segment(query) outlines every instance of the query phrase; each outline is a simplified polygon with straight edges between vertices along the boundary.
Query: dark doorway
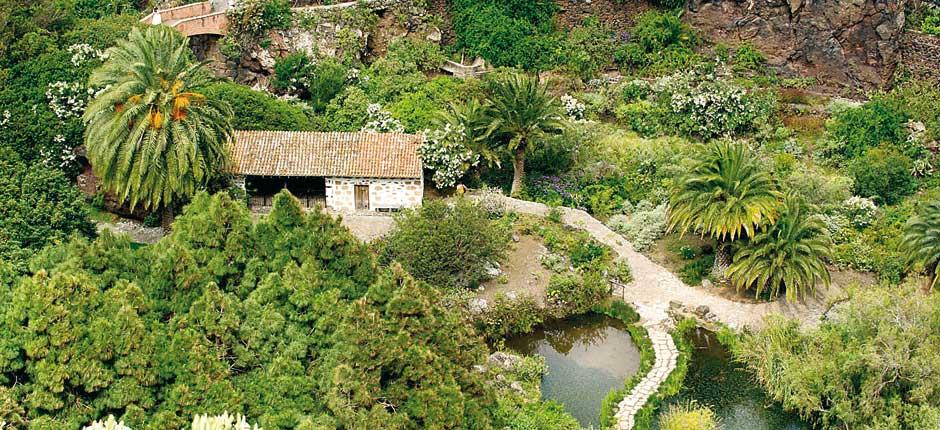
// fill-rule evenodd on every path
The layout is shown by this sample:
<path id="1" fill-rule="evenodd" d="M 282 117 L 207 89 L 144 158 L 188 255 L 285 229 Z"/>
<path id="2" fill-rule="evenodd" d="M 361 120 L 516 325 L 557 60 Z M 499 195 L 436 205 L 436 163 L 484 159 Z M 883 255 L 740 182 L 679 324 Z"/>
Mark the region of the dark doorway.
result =
<path id="1" fill-rule="evenodd" d="M 273 197 L 284 188 L 298 199 L 304 208 L 312 208 L 318 205 L 325 206 L 326 185 L 324 177 L 246 177 L 246 188 L 250 197 L 250 208 L 265 208 L 273 205 Z"/>

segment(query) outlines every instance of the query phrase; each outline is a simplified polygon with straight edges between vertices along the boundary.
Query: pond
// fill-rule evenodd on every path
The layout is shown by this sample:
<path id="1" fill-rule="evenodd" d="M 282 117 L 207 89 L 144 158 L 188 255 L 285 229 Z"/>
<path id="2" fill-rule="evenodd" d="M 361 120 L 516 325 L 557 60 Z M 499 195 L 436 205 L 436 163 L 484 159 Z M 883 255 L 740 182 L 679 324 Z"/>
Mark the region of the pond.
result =
<path id="1" fill-rule="evenodd" d="M 711 407 L 722 422 L 722 430 L 811 430 L 812 426 L 800 420 L 798 416 L 783 411 L 779 405 L 769 400 L 764 392 L 752 379 L 749 373 L 738 364 L 732 361 L 731 353 L 717 339 L 714 333 L 700 328 L 695 333 L 692 340 L 695 347 L 683 388 L 680 394 L 669 400 L 668 403 L 687 403 L 691 401 Z M 653 422 L 653 429 L 659 429 L 658 423 Z M 665 405 L 660 408 L 660 413 L 669 407 Z"/>
<path id="2" fill-rule="evenodd" d="M 542 398 L 557 401 L 585 427 L 598 427 L 601 402 L 610 390 L 622 388 L 626 379 L 637 372 L 640 358 L 638 349 L 621 321 L 599 314 L 588 314 L 561 320 L 548 322 L 531 333 L 506 339 L 506 346 L 517 353 L 528 355 L 537 354 L 545 357 L 549 373 L 542 378 Z"/>

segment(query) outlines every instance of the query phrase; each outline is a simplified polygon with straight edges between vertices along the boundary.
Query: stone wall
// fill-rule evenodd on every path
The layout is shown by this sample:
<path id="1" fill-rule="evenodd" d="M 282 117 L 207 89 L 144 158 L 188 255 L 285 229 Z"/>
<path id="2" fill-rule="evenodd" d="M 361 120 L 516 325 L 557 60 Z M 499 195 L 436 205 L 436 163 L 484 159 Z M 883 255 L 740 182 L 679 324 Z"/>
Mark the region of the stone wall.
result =
<path id="1" fill-rule="evenodd" d="M 908 31 L 902 39 L 901 46 L 901 63 L 905 71 L 918 78 L 927 79 L 935 82 L 940 83 L 940 37 L 926 34 L 918 32 Z"/>
<path id="2" fill-rule="evenodd" d="M 369 185 L 369 192 L 370 210 L 410 208 L 421 206 L 423 196 L 423 179 L 381 179 L 359 178 L 326 178 L 326 197 L 327 207 L 333 210 L 341 212 L 355 212 L 355 198 L 354 191 L 355 185 Z"/>
<path id="3" fill-rule="evenodd" d="M 555 0 L 559 7 L 558 20 L 559 24 L 566 28 L 571 28 L 580 24 L 588 17 L 597 17 L 601 22 L 606 24 L 616 31 L 623 32 L 633 25 L 636 16 L 653 8 L 646 0 Z"/>
<path id="4" fill-rule="evenodd" d="M 770 64 L 786 74 L 816 77 L 821 84 L 835 88 L 862 89 L 880 87 L 889 84 L 898 63 L 905 16 L 904 9 L 908 0 L 692 0 L 684 19 L 698 29 L 702 35 L 713 42 L 722 42 L 735 46 L 749 41 L 767 55 Z"/>

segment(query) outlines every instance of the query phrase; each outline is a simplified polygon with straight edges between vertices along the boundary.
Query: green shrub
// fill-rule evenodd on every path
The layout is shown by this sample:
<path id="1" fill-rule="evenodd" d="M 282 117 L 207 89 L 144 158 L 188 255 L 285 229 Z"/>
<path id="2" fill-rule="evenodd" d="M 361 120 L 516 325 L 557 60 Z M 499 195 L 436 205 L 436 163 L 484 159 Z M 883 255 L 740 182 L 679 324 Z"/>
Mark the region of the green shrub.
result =
<path id="1" fill-rule="evenodd" d="M 544 312 L 534 298 L 529 295 L 521 295 L 511 299 L 498 292 L 494 299 L 484 311 L 474 316 L 475 323 L 481 335 L 490 340 L 499 339 L 515 334 L 532 332 L 533 328 L 544 321 Z"/>
<path id="2" fill-rule="evenodd" d="M 762 72 L 765 68 L 766 58 L 758 49 L 748 42 L 737 48 L 734 55 L 733 64 L 734 71 Z"/>
<path id="3" fill-rule="evenodd" d="M 659 428 L 662 430 L 717 430 L 720 428 L 718 418 L 712 410 L 706 407 L 700 406 L 694 403 L 671 404 L 662 415 L 660 419 L 660 424 Z"/>
<path id="4" fill-rule="evenodd" d="M 427 202 L 419 209 L 402 213 L 396 220 L 397 226 L 385 239 L 382 248 L 384 262 L 397 261 L 415 277 L 440 287 L 463 288 L 474 286 L 485 280 L 487 267 L 500 261 L 505 256 L 509 241 L 508 228 L 502 223 L 489 219 L 488 213 L 469 199 L 460 198 L 450 201 L 437 200 Z"/>
<path id="5" fill-rule="evenodd" d="M 308 101 L 316 112 L 323 112 L 331 100 L 345 88 L 348 72 L 346 67 L 329 57 L 315 60 L 302 53 L 295 53 L 278 60 L 275 65 L 275 78 L 272 83 L 275 88 L 288 94 L 297 96 Z"/>
<path id="6" fill-rule="evenodd" d="M 618 215 L 609 219 L 607 223 L 610 228 L 624 236 L 632 245 L 635 250 L 640 251 L 649 249 L 655 241 L 665 234 L 668 220 L 667 206 L 664 202 L 656 206 L 648 201 L 641 201 L 624 215 Z"/>
<path id="7" fill-rule="evenodd" d="M 911 174 L 913 163 L 911 159 L 890 148 L 881 147 L 868 150 L 864 155 L 853 162 L 849 167 L 850 171 L 854 178 L 854 191 L 856 195 L 871 198 L 880 204 L 891 205 L 899 202 L 904 197 L 914 193 L 917 189 L 917 181 Z"/>
<path id="8" fill-rule="evenodd" d="M 938 36 L 940 36 L 940 5 L 936 5 L 924 4 L 924 15 L 923 20 L 921 23 L 921 31 L 927 34 Z"/>
<path id="9" fill-rule="evenodd" d="M 919 293 L 916 285 L 909 285 L 859 288 L 840 306 L 834 316 L 815 328 L 800 327 L 799 322 L 778 316 L 768 320 L 762 330 L 744 334 L 732 349 L 735 358 L 745 364 L 772 399 L 803 416 L 813 416 L 821 429 L 830 430 L 852 428 L 934 428 L 940 415 L 940 366 L 936 352 L 940 345 L 940 295 Z M 885 363 L 891 363 L 892 371 L 885 373 Z"/>
<path id="10" fill-rule="evenodd" d="M 83 18 L 98 19 L 113 15 L 129 13 L 127 14 L 132 14 L 137 12 L 137 2 L 134 0 L 74 0 L 73 7 L 73 12 L 77 18 Z"/>
<path id="11" fill-rule="evenodd" d="M 579 241 L 571 250 L 569 256 L 573 265 L 576 267 L 586 267 L 606 256 L 607 252 L 606 248 L 592 239 L 584 241 Z"/>
<path id="12" fill-rule="evenodd" d="M 393 61 L 415 64 L 420 70 L 427 71 L 437 71 L 446 59 L 438 44 L 424 40 L 417 40 L 409 38 L 399 38 L 390 43 L 387 50 L 386 58 Z"/>
<path id="13" fill-rule="evenodd" d="M 646 137 L 651 137 L 661 134 L 662 130 L 662 113 L 658 107 L 649 101 L 641 100 L 632 103 L 622 104 L 617 107 L 615 111 L 615 116 L 620 122 L 624 123 L 641 136 Z"/>
<path id="14" fill-rule="evenodd" d="M 570 30 L 564 42 L 559 45 L 558 60 L 571 73 L 586 81 L 592 78 L 610 64 L 617 44 L 612 30 L 600 22 L 597 18 L 592 16 L 584 20 L 582 24 Z"/>
<path id="15" fill-rule="evenodd" d="M 551 57 L 558 43 L 558 37 L 552 34 L 552 18 L 558 7 L 552 0 L 455 0 L 449 2 L 456 36 L 455 48 L 465 52 L 471 56 L 480 56 L 496 66 L 518 66 L 528 70 L 545 70 L 552 62 Z"/>
<path id="16" fill-rule="evenodd" d="M 690 67 L 699 61 L 698 56 L 693 49 L 697 43 L 697 39 L 691 28 L 687 24 L 683 23 L 677 13 L 669 12 L 648 11 L 636 17 L 635 23 L 629 32 L 631 37 L 629 42 L 619 47 L 614 54 L 614 61 L 622 67 L 639 71 L 648 74 L 660 74 Z"/>
<path id="17" fill-rule="evenodd" d="M 828 150 L 829 155 L 850 159 L 861 156 L 869 149 L 884 144 L 900 149 L 902 145 L 907 139 L 907 132 L 905 125 L 910 117 L 891 103 L 877 99 L 858 107 L 851 107 L 835 113 L 831 119 L 827 121 L 826 126 L 827 133 L 832 141 L 831 146 Z"/>
<path id="18" fill-rule="evenodd" d="M 234 114 L 232 119 L 234 128 L 241 130 L 275 130 L 296 131 L 317 130 L 318 126 L 314 119 L 308 116 L 302 108 L 261 91 L 257 91 L 245 86 L 229 82 L 220 82 L 207 88 L 206 95 L 211 98 L 225 100 L 231 105 Z"/>
<path id="19" fill-rule="evenodd" d="M 47 245 L 66 241 L 73 234 L 92 236 L 96 230 L 88 218 L 88 211 L 83 198 L 78 191 L 60 171 L 50 169 L 43 166 L 26 164 L 11 150 L 0 147 L 0 196 L 0 259 L 9 263 L 12 268 L 19 272 L 24 272 L 29 258 Z"/>
<path id="20" fill-rule="evenodd" d="M 689 285 L 700 285 L 704 279 L 708 278 L 714 264 L 714 254 L 708 254 L 693 260 L 686 264 L 680 269 L 678 274 L 680 279 L 685 283 Z"/>
<path id="21" fill-rule="evenodd" d="M 555 274 L 551 276 L 546 292 L 546 299 L 552 309 L 552 315 L 558 318 L 586 312 L 609 295 L 610 289 L 608 282 L 600 272 L 594 271 L 588 271 L 583 274 Z"/>

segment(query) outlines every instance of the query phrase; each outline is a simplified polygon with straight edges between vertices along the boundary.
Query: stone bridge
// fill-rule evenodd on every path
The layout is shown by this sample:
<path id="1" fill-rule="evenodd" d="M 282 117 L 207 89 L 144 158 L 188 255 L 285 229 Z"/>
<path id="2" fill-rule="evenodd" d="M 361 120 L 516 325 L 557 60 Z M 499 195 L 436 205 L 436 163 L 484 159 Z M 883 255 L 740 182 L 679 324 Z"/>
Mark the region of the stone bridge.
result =
<path id="1" fill-rule="evenodd" d="M 200 35 L 216 35 L 223 36 L 227 34 L 228 21 L 224 11 L 228 6 L 226 2 L 205 1 L 167 9 L 158 9 L 144 17 L 141 22 L 154 25 L 163 24 L 175 28 L 188 37 Z"/>
<path id="2" fill-rule="evenodd" d="M 225 12 L 234 2 L 230 0 L 211 0 L 164 9 L 156 9 L 141 20 L 142 23 L 154 25 L 163 24 L 175 28 L 188 37 L 203 35 L 214 35 L 223 36 L 227 34 L 228 20 Z M 294 12 L 305 13 L 314 13 L 332 10 L 343 9 L 362 5 L 377 10 L 384 9 L 401 0 L 358 0 L 326 5 L 299 7 L 293 8 Z"/>

